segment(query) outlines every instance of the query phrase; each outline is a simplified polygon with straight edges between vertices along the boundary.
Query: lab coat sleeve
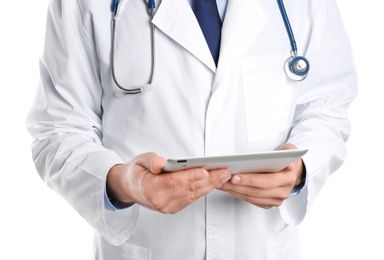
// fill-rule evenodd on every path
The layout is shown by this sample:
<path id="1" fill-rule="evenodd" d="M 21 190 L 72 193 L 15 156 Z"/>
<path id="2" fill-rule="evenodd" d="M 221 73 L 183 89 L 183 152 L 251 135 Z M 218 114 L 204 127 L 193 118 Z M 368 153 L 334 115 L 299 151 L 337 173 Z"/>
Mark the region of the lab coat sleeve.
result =
<path id="1" fill-rule="evenodd" d="M 104 147 L 102 140 L 102 107 L 101 103 L 102 91 L 98 69 L 99 61 L 91 39 L 82 25 L 82 14 L 76 0 L 52 0 L 49 5 L 45 47 L 40 63 L 41 80 L 35 102 L 27 118 L 27 128 L 35 140 L 32 145 L 33 157 L 38 173 L 48 186 L 65 198 L 85 220 L 102 235 L 113 244 L 117 245 L 123 243 L 134 231 L 138 219 L 139 211 L 138 205 L 125 210 L 114 211 L 106 209 L 104 199 L 107 173 L 112 166 L 122 162 L 121 158 L 113 151 Z"/>
<path id="2" fill-rule="evenodd" d="M 300 94 L 288 142 L 296 144 L 300 148 L 308 149 L 308 153 L 303 158 L 307 173 L 307 184 L 305 189 L 299 194 L 291 197 L 283 203 L 280 209 L 282 216 L 288 224 L 295 225 L 301 222 L 325 183 L 328 176 L 337 170 L 342 164 L 346 157 L 346 142 L 350 134 L 350 124 L 347 114 L 348 107 L 357 94 L 357 82 L 350 44 L 343 25 L 335 0 L 321 0 L 312 2 L 311 11 L 313 22 L 308 28 L 309 35 L 307 42 L 306 56 L 311 62 L 311 70 L 308 77 L 300 88 Z"/>

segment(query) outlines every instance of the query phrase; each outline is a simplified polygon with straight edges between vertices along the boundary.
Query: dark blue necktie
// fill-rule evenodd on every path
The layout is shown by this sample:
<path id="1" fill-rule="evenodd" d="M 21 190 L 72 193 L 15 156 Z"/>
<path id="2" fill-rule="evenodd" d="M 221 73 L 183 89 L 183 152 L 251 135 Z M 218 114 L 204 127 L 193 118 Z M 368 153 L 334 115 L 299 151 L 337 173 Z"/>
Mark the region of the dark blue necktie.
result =
<path id="1" fill-rule="evenodd" d="M 211 53 L 216 65 L 217 65 L 220 51 L 220 43 L 222 22 L 220 17 L 216 3 L 216 0 L 195 0 L 194 12 L 205 38 L 208 45 Z"/>

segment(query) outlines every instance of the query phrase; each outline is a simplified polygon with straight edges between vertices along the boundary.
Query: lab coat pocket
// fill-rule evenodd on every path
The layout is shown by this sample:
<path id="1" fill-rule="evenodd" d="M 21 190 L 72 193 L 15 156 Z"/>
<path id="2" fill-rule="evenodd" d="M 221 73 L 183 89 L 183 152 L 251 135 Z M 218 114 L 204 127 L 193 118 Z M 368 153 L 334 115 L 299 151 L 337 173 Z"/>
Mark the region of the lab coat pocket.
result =
<path id="1" fill-rule="evenodd" d="M 243 89 L 245 105 L 245 112 L 247 128 L 247 140 L 249 144 L 257 141 L 275 139 L 284 139 L 288 133 L 289 128 L 293 113 L 294 107 L 293 96 L 294 84 L 288 80 L 283 69 L 283 65 L 285 60 L 284 55 L 270 55 L 251 58 L 243 60 L 241 64 L 242 68 L 242 73 Z"/>
<path id="2" fill-rule="evenodd" d="M 282 260 L 280 259 L 289 260 L 295 260 L 300 259 L 300 254 L 299 245 L 298 230 L 296 226 L 287 226 L 279 232 L 274 234 L 268 240 L 268 244 L 267 248 L 268 252 L 267 260 Z"/>

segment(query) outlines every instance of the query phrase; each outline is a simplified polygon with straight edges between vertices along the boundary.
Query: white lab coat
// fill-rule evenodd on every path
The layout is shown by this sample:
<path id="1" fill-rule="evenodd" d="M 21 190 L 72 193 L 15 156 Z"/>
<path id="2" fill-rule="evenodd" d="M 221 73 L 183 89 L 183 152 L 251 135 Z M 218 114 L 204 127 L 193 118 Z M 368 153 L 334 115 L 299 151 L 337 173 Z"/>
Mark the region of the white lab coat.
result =
<path id="1" fill-rule="evenodd" d="M 156 11 L 153 21 L 156 27 L 156 73 L 151 91 L 143 94 L 116 97 L 115 92 L 119 90 L 112 81 L 110 58 L 110 0 L 52 0 L 49 7 L 45 50 L 41 59 L 41 82 L 36 101 L 27 120 L 28 129 L 36 140 L 33 144 L 33 156 L 39 173 L 46 183 L 65 198 L 95 229 L 94 259 L 183 259 L 187 260 L 208 259 L 232 260 L 263 259 L 299 259 L 297 228 L 329 175 L 341 165 L 346 156 L 345 143 L 350 131 L 346 110 L 356 94 L 356 79 L 350 47 L 334 0 L 287 1 L 286 5 L 300 53 L 310 59 L 311 69 L 308 78 L 302 82 L 294 82 L 286 78 L 282 65 L 291 52 L 288 39 L 276 1 L 249 0 L 229 1 L 223 26 L 220 59 L 216 68 L 202 33 L 187 0 L 163 0 Z M 286 141 L 310 150 L 304 157 L 308 182 L 306 187 L 301 193 L 286 200 L 281 207 L 264 210 L 219 191 L 214 191 L 175 215 L 166 215 L 146 209 L 137 204 L 127 209 L 115 211 L 106 210 L 104 198 L 106 174 L 112 165 L 130 161 L 134 156 L 151 150 L 165 157 L 223 154 L 271 150 Z M 116 72 L 118 80 L 127 89 L 145 84 L 150 74 L 150 42 L 149 19 L 143 0 L 122 0 L 118 11 L 116 43 Z"/>

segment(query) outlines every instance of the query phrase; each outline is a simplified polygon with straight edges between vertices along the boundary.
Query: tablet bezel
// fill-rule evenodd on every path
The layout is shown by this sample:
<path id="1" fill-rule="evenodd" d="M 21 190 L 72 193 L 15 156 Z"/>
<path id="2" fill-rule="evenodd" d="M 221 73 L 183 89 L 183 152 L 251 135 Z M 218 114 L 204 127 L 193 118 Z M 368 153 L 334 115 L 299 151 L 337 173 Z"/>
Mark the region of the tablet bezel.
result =
<path id="1" fill-rule="evenodd" d="M 292 150 L 277 150 L 265 152 L 247 153 L 243 154 L 223 155 L 196 157 L 173 158 L 167 159 L 163 169 L 164 172 L 172 172 L 201 167 L 209 170 L 227 168 L 232 174 L 248 172 L 259 172 L 257 173 L 277 172 L 282 170 L 297 159 L 302 157 L 308 150 L 306 149 L 294 149 Z"/>

